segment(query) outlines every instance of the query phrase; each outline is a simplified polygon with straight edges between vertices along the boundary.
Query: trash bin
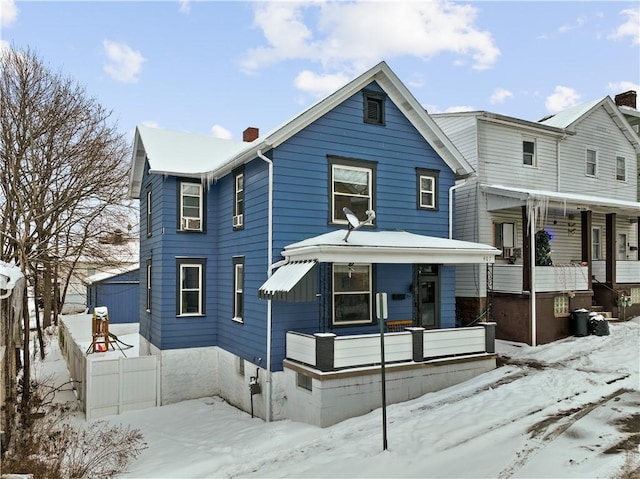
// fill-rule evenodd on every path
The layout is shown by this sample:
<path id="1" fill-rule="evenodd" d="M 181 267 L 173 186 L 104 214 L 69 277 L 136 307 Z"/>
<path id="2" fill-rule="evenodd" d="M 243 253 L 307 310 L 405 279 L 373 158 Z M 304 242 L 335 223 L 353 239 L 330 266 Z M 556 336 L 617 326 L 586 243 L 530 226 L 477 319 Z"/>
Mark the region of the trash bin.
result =
<path id="1" fill-rule="evenodd" d="M 570 329 L 571 333 L 575 336 L 585 336 L 589 335 L 589 311 L 585 309 L 580 309 L 572 312 L 570 319 Z"/>
<path id="2" fill-rule="evenodd" d="M 598 336 L 605 336 L 610 334 L 609 330 L 609 326 L 608 322 L 605 317 L 599 314 L 595 314 L 591 313 L 589 321 L 589 330 L 590 334 Z"/>

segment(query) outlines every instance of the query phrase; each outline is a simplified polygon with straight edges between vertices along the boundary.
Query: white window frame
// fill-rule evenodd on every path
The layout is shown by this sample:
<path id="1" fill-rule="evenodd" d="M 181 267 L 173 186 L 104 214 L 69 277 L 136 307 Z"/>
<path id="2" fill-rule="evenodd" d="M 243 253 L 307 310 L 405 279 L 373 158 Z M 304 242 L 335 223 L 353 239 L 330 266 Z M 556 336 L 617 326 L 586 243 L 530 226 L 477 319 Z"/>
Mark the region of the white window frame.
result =
<path id="1" fill-rule="evenodd" d="M 191 182 L 180 182 L 180 231 L 203 231 L 203 189 L 202 184 Z M 189 216 L 185 215 L 185 208 L 193 208 L 195 207 L 185 205 L 185 197 L 194 198 L 198 198 L 198 216 Z M 197 188 L 198 194 L 194 194 L 184 191 L 188 188 Z"/>
<path id="2" fill-rule="evenodd" d="M 146 265 L 146 311 L 150 313 L 152 306 L 152 260 L 148 259 Z"/>
<path id="3" fill-rule="evenodd" d="M 373 322 L 372 265 L 368 264 L 338 263 L 334 263 L 332 270 L 332 324 L 335 326 L 349 325 L 370 324 Z M 350 295 L 362 295 L 364 294 L 368 295 L 368 305 L 369 317 L 365 319 L 350 321 L 337 321 L 336 316 L 336 305 L 338 297 Z M 356 271 L 356 269 L 367 268 L 367 277 L 368 289 L 345 291 L 336 291 L 337 279 L 337 274 L 350 274 L 350 270 Z M 344 270 L 346 266 L 347 271 Z"/>
<path id="4" fill-rule="evenodd" d="M 179 278 L 179 316 L 199 316 L 203 314 L 203 265 L 199 263 L 180 263 L 179 268 L 180 273 Z M 185 305 L 183 298 L 184 293 L 189 292 L 198 292 L 198 307 L 196 312 L 185 312 Z M 196 288 L 184 288 L 185 270 L 189 268 L 193 268 L 197 269 L 198 284 Z"/>
<path id="5" fill-rule="evenodd" d="M 367 198 L 367 206 L 366 210 L 372 210 L 373 198 L 373 169 L 364 167 L 354 166 L 337 163 L 331 164 L 331 222 L 337 224 L 346 224 L 347 222 L 342 211 L 336 212 L 336 197 L 339 196 L 353 198 Z M 336 178 L 336 170 L 348 170 L 352 171 L 363 172 L 366 174 L 367 182 L 367 188 L 368 194 L 353 194 L 337 192 L 335 188 Z M 363 220 L 365 219 L 361 212 L 359 219 Z M 358 211 L 353 212 L 358 216 Z"/>
<path id="6" fill-rule="evenodd" d="M 598 151 L 594 149 L 587 148 L 585 154 L 585 175 L 591 177 L 597 177 L 598 171 Z M 593 154 L 593 161 L 590 161 L 590 152 L 594 153 Z M 590 173 L 590 165 L 593 165 L 593 173 Z"/>
<path id="7" fill-rule="evenodd" d="M 235 175 L 234 180 L 234 195 L 233 218 L 233 229 L 239 229 L 243 228 L 244 224 L 244 177 L 244 172 L 240 172 Z"/>
<path id="8" fill-rule="evenodd" d="M 437 181 L 435 176 L 431 175 L 419 175 L 419 207 L 426 209 L 436 209 Z M 423 188 L 423 180 L 431 180 L 431 189 Z M 423 201 L 423 195 L 430 194 L 431 196 L 431 203 L 427 204 Z"/>
<path id="9" fill-rule="evenodd" d="M 500 249 L 502 251 L 501 258 L 509 258 L 513 255 L 516 243 L 516 223 L 512 222 L 502 222 L 500 223 L 495 223 L 494 231 L 496 235 L 494 243 L 496 248 Z"/>
<path id="10" fill-rule="evenodd" d="M 524 166 L 533 167 L 537 167 L 537 145 L 535 139 L 531 138 L 522 138 L 522 161 Z M 525 152 L 525 143 L 529 143 L 533 145 L 533 153 Z M 530 157 L 532 162 L 527 164 L 526 159 Z"/>
<path id="11" fill-rule="evenodd" d="M 232 320 L 243 323 L 244 307 L 244 258 L 234 258 L 233 267 L 233 303 Z"/>
<path id="12" fill-rule="evenodd" d="M 147 223 L 146 228 L 146 234 L 148 237 L 152 235 L 152 227 L 153 229 L 152 220 L 152 189 L 148 187 L 146 194 L 146 219 Z"/>
<path id="13" fill-rule="evenodd" d="M 619 181 L 625 182 L 627 181 L 626 174 L 626 158 L 621 156 L 616 156 L 616 180 Z"/>
<path id="14" fill-rule="evenodd" d="M 592 227 L 592 260 L 602 260 L 602 231 L 600 227 Z M 595 240 L 597 236 L 597 241 Z"/>

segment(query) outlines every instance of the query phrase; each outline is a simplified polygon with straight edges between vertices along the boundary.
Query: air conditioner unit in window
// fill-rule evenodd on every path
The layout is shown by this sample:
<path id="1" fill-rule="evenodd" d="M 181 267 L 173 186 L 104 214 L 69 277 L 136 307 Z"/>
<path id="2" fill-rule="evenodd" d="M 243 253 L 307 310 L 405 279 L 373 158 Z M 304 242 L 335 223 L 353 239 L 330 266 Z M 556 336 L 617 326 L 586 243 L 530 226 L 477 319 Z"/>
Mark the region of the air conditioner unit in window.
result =
<path id="1" fill-rule="evenodd" d="M 235 228 L 242 227 L 243 225 L 243 214 L 238 214 L 240 215 L 234 215 L 233 218 L 233 227 Z"/>
<path id="2" fill-rule="evenodd" d="M 199 218 L 191 218 L 183 217 L 182 220 L 182 229 L 185 230 L 195 230 L 197 231 L 201 229 L 201 223 Z"/>

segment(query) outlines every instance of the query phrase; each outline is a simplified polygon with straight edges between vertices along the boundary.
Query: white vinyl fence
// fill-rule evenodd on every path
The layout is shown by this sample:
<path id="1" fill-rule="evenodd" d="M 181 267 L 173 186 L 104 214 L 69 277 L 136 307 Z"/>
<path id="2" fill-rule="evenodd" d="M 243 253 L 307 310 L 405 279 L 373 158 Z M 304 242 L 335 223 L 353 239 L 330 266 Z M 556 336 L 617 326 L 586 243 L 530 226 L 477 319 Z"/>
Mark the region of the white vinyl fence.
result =
<path id="1" fill-rule="evenodd" d="M 132 350 L 121 351 L 117 349 L 104 353 L 85 354 L 91 342 L 91 322 L 89 318 L 79 323 L 74 319 L 61 319 L 59 326 L 59 342 L 61 351 L 64 357 L 79 400 L 88 420 L 110 415 L 119 414 L 127 411 L 157 406 L 157 396 L 158 364 L 156 355 L 139 356 Z"/>

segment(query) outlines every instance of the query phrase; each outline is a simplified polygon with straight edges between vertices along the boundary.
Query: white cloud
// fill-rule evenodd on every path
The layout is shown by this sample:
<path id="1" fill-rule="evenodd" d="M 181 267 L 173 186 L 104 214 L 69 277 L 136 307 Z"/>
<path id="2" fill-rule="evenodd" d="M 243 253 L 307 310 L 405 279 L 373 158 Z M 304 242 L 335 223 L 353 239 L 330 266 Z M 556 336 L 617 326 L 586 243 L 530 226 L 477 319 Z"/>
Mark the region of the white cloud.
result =
<path id="1" fill-rule="evenodd" d="M 0 26 L 4 27 L 8 27 L 16 21 L 18 13 L 18 10 L 15 4 L 14 0 L 0 0 Z"/>
<path id="2" fill-rule="evenodd" d="M 545 105 L 549 113 L 556 113 L 576 105 L 578 104 L 581 97 L 575 90 L 569 87 L 561 86 L 556 86 L 553 94 L 547 97 Z"/>
<path id="3" fill-rule="evenodd" d="M 608 90 L 611 95 L 615 95 L 621 93 L 632 90 L 640 94 L 640 84 L 628 81 L 621 81 L 619 82 L 609 82 L 608 86 Z"/>
<path id="4" fill-rule="evenodd" d="M 316 97 L 324 97 L 338 89 L 348 82 L 351 78 L 346 75 L 341 73 L 333 74 L 316 74 L 308 70 L 304 70 L 297 75 L 294 81 L 295 87 L 299 90 L 310 94 Z"/>
<path id="5" fill-rule="evenodd" d="M 627 37 L 631 37 L 632 44 L 636 45 L 640 44 L 640 8 L 635 9 L 625 9 L 620 12 L 621 15 L 626 15 L 627 18 L 625 22 L 621 24 L 618 28 L 609 35 L 609 38 L 614 39 L 623 39 Z"/>
<path id="6" fill-rule="evenodd" d="M 215 138 L 228 139 L 232 139 L 232 133 L 227 129 L 219 125 L 215 125 L 211 127 L 211 133 Z"/>
<path id="7" fill-rule="evenodd" d="M 501 88 L 496 88 L 490 98 L 490 102 L 493 104 L 500 104 L 509 98 L 513 98 L 514 96 L 512 92 L 508 90 Z"/>
<path id="8" fill-rule="evenodd" d="M 580 17 L 576 19 L 575 23 L 569 24 L 565 24 L 559 27 L 558 29 L 558 33 L 565 33 L 572 30 L 580 28 L 585 25 L 586 21 L 585 17 Z"/>
<path id="9" fill-rule="evenodd" d="M 180 0 L 178 1 L 179 5 L 179 10 L 180 12 L 185 14 L 189 14 L 191 10 L 190 0 Z"/>
<path id="10" fill-rule="evenodd" d="M 134 50 L 124 43 L 119 43 L 108 40 L 103 40 L 103 46 L 108 60 L 103 69 L 108 73 L 110 77 L 117 81 L 124 83 L 137 83 L 142 69 L 142 65 L 145 59 L 140 52 Z"/>
<path id="11" fill-rule="evenodd" d="M 4 40 L 0 40 L 0 55 L 4 54 L 3 53 L 11 48 L 11 46 L 9 42 Z"/>
<path id="12" fill-rule="evenodd" d="M 492 67 L 500 53 L 490 32 L 479 30 L 475 25 L 477 9 L 471 6 L 439 1 L 429 2 L 258 2 L 255 11 L 255 25 L 263 31 L 267 44 L 248 51 L 242 63 L 247 72 L 253 72 L 263 67 L 285 60 L 304 59 L 320 63 L 327 70 L 331 69 L 353 73 L 362 71 L 383 59 L 405 56 L 415 56 L 426 60 L 444 53 L 451 53 L 467 60 L 471 60 L 474 69 L 482 70 Z M 312 16 L 316 23 L 311 25 Z"/>

